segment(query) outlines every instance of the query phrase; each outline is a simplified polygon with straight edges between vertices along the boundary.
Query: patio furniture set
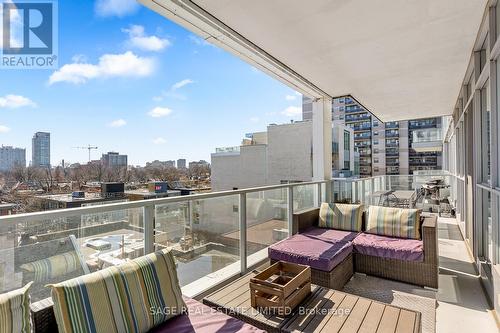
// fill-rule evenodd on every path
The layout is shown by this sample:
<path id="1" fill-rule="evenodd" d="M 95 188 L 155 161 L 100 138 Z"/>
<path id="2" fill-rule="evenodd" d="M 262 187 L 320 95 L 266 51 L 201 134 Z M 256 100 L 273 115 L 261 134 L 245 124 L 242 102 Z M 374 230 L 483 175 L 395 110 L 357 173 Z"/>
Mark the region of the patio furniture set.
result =
<path id="1" fill-rule="evenodd" d="M 230 283 L 203 299 L 204 304 L 181 295 L 174 257 L 170 251 L 160 251 L 109 268 L 51 285 L 52 298 L 29 304 L 29 283 L 23 288 L 0 296 L 0 312 L 8 308 L 8 315 L 1 317 L 6 319 L 0 326 L 0 331 L 30 332 L 30 319 L 35 332 L 258 332 L 336 332 L 340 331 L 365 332 L 421 332 L 420 313 L 366 299 L 339 291 L 356 271 L 391 279 L 437 288 L 436 217 L 420 217 L 420 211 L 370 206 L 365 213 L 363 206 L 323 203 L 320 209 L 312 209 L 294 215 L 294 224 L 298 226 L 299 233 L 269 247 L 269 257 L 273 265 L 252 272 Z M 277 312 L 274 304 L 280 304 L 280 308 L 290 310 L 286 313 Z"/>
<path id="2" fill-rule="evenodd" d="M 371 206 L 365 212 L 360 205 L 329 205 L 324 203 L 321 208 L 307 210 L 294 215 L 295 223 L 298 227 L 299 233 L 287 239 L 269 246 L 269 256 L 272 262 L 281 260 L 310 266 L 312 270 L 312 282 L 325 287 L 335 289 L 342 289 L 355 272 L 363 273 L 422 286 L 438 288 L 438 271 L 437 216 L 422 216 L 418 210 Z M 352 210 L 345 224 L 337 224 L 334 229 L 319 212 L 331 210 L 331 214 L 346 216 L 339 209 Z M 336 216 L 333 220 L 339 220 L 342 216 Z"/>

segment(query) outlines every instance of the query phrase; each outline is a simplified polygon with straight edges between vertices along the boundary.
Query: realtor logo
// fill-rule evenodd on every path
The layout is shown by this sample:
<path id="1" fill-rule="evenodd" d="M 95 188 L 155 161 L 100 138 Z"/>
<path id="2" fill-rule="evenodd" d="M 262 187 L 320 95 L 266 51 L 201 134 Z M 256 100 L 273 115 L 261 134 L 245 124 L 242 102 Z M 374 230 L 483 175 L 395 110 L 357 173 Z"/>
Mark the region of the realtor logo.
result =
<path id="1" fill-rule="evenodd" d="M 57 2 L 53 0 L 46 0 L 42 1 L 38 0 L 0 0 L 2 16 L 2 47 L 0 68 L 27 69 L 38 69 L 57 68 Z"/>

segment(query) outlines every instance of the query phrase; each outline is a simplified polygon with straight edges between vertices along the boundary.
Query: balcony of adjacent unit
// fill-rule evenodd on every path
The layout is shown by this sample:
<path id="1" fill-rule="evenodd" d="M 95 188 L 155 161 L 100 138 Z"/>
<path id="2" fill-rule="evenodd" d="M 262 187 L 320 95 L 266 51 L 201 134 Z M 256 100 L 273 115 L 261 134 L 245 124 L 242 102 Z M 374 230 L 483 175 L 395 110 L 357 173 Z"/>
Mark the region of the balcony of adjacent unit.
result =
<path id="1" fill-rule="evenodd" d="M 371 120 L 371 116 L 367 111 L 366 113 L 354 114 L 347 114 L 345 115 L 345 119 L 346 123 L 358 122 L 362 121 Z"/>
<path id="2" fill-rule="evenodd" d="M 399 140 L 397 139 L 386 139 L 386 147 L 399 147 Z"/>
<path id="3" fill-rule="evenodd" d="M 386 156 L 399 156 L 399 148 L 391 148 L 387 147 L 385 153 Z"/>
<path id="4" fill-rule="evenodd" d="M 425 129 L 417 129 L 412 131 L 411 146 L 412 149 L 418 152 L 438 152 L 442 151 L 443 144 L 442 129 L 440 128 L 427 128 Z"/>
<path id="5" fill-rule="evenodd" d="M 360 157 L 359 164 L 360 162 L 360 166 L 370 166 L 372 165 L 372 161 L 371 158 L 364 158 Z"/>
<path id="6" fill-rule="evenodd" d="M 392 129 L 399 128 L 399 122 L 395 121 L 397 122 L 386 122 L 385 124 L 385 128 L 388 129 Z"/>
<path id="7" fill-rule="evenodd" d="M 365 131 L 367 132 L 358 132 L 354 134 L 354 139 L 357 140 L 370 139 L 371 137 L 372 136 L 370 131 Z"/>
<path id="8" fill-rule="evenodd" d="M 357 139 L 354 143 L 354 146 L 357 148 L 362 148 L 371 147 L 371 141 L 369 140 L 365 140 L 357 141 Z"/>
<path id="9" fill-rule="evenodd" d="M 364 157 L 371 156 L 372 152 L 370 148 L 360 148 L 359 150 L 358 148 L 358 152 L 360 156 L 360 157 Z"/>
<path id="10" fill-rule="evenodd" d="M 409 130 L 415 129 L 434 128 L 436 128 L 438 124 L 438 119 L 436 118 L 430 118 L 432 119 L 413 120 L 409 121 L 408 126 Z"/>
<path id="11" fill-rule="evenodd" d="M 362 108 L 362 107 L 357 104 L 353 104 L 355 105 L 346 105 L 345 108 L 345 113 L 348 114 L 354 114 L 364 112 L 366 112 L 366 110 Z"/>
<path id="12" fill-rule="evenodd" d="M 385 136 L 386 138 L 395 137 L 399 137 L 399 130 L 394 130 L 394 129 L 392 130 L 386 130 L 385 132 Z"/>
<path id="13" fill-rule="evenodd" d="M 386 165 L 389 166 L 399 166 L 399 158 L 395 157 L 394 158 L 390 158 L 386 156 Z"/>
<path id="14" fill-rule="evenodd" d="M 371 131 L 372 127 L 372 125 L 370 121 L 366 122 L 358 123 L 350 123 L 349 126 L 350 127 L 356 132 L 361 131 Z"/>
<path id="15" fill-rule="evenodd" d="M 387 166 L 386 169 L 386 174 L 389 175 L 398 175 L 400 171 L 399 166 Z"/>
<path id="16" fill-rule="evenodd" d="M 410 165 L 419 166 L 437 166 L 437 157 L 426 157 L 416 158 L 410 157 L 409 162 Z"/>

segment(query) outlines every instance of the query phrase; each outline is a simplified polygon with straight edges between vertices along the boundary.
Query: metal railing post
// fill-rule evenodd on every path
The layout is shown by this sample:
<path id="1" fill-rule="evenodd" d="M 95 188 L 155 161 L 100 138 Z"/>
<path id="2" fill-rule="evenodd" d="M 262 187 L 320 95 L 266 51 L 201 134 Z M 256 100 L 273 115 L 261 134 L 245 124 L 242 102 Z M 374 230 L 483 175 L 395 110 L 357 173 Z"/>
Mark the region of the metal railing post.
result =
<path id="1" fill-rule="evenodd" d="M 240 193 L 239 196 L 239 225 L 240 233 L 239 231 L 240 241 L 240 270 L 243 275 L 247 269 L 247 225 L 246 202 L 246 193 Z"/>
<path id="2" fill-rule="evenodd" d="M 144 225 L 144 251 L 146 255 L 155 251 L 154 240 L 155 218 L 155 205 L 146 205 L 143 207 Z"/>
<path id="3" fill-rule="evenodd" d="M 293 187 L 289 186 L 287 189 L 288 212 L 288 214 L 287 218 L 289 234 L 290 236 L 294 234 L 293 221 L 293 216 L 294 212 L 293 205 Z"/>
<path id="4" fill-rule="evenodd" d="M 193 207 L 192 202 L 190 199 L 188 202 L 188 220 L 189 226 L 192 230 L 193 220 Z"/>
<path id="5" fill-rule="evenodd" d="M 333 184 L 334 180 L 327 180 L 325 183 L 325 202 L 331 203 L 333 198 L 332 193 Z"/>
<path id="6" fill-rule="evenodd" d="M 321 205 L 322 201 L 322 187 L 321 189 L 322 184 L 320 183 L 318 183 L 317 186 L 317 197 L 315 202 L 315 206 L 318 207 Z"/>

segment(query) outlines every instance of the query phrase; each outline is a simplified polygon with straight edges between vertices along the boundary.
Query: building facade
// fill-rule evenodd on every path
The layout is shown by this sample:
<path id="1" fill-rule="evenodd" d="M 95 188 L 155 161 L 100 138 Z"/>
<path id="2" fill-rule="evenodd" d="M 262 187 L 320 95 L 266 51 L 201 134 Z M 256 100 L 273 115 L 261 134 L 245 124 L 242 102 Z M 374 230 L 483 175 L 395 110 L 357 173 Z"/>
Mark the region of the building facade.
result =
<path id="1" fill-rule="evenodd" d="M 443 119 L 439 117 L 433 118 L 383 123 L 354 99 L 348 96 L 332 99 L 332 120 L 353 128 L 354 134 L 354 145 L 359 155 L 359 172 L 361 177 L 366 177 L 378 175 L 402 175 L 411 174 L 417 170 L 438 170 L 442 168 L 442 142 L 441 129 L 443 125 Z M 312 120 L 312 99 L 303 96 L 303 120 Z"/>
<path id="2" fill-rule="evenodd" d="M 186 159 L 178 159 L 177 162 L 177 168 L 180 169 L 185 169 L 187 164 L 186 163 Z"/>
<path id="3" fill-rule="evenodd" d="M 46 132 L 36 132 L 32 139 L 32 160 L 31 165 L 34 167 L 39 167 L 43 168 L 50 167 L 50 133 Z"/>
<path id="4" fill-rule="evenodd" d="M 312 131 L 312 121 L 302 121 L 289 124 L 267 126 L 267 132 L 260 132 L 246 135 L 242 145 L 234 147 L 218 148 L 211 156 L 211 186 L 213 191 L 228 190 L 294 182 L 307 182 L 312 180 L 313 174 Z M 350 176 L 354 174 L 356 165 L 354 149 L 353 130 L 340 124 L 334 124 L 332 131 L 332 145 L 336 148 L 333 153 L 332 176 Z"/>
<path id="5" fill-rule="evenodd" d="M 15 166 L 26 167 L 26 150 L 22 148 L 15 148 L 11 146 L 0 146 L 0 171 L 8 171 L 12 170 Z"/>
<path id="6" fill-rule="evenodd" d="M 128 165 L 128 156 L 126 155 L 122 155 L 117 152 L 109 152 L 107 153 L 102 155 L 101 161 L 104 167 L 110 168 L 114 168 L 127 167 Z"/>

